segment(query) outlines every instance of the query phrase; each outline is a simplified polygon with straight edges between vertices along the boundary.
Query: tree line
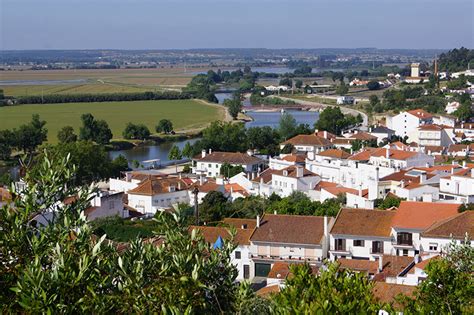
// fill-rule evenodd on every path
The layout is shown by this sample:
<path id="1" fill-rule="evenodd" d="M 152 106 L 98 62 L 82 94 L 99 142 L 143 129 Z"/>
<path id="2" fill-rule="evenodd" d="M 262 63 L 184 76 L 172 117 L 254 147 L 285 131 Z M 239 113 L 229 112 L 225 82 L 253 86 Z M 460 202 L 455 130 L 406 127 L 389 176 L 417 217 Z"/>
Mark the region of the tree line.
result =
<path id="1" fill-rule="evenodd" d="M 50 94 L 42 95 L 20 96 L 14 99 L 14 103 L 19 104 L 39 104 L 62 103 L 91 102 L 113 102 L 128 101 L 151 100 L 171 100 L 190 99 L 194 97 L 194 95 L 185 92 L 167 91 L 161 92 L 147 92 L 125 93 L 115 93 L 81 94 Z"/>

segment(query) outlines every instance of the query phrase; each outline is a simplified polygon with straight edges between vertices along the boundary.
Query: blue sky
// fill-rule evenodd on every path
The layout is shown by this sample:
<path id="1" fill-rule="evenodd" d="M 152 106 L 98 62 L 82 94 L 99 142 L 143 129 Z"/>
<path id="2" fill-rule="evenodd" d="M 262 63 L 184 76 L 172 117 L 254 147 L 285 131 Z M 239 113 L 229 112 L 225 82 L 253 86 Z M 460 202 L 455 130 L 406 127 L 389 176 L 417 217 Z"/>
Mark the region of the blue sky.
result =
<path id="1" fill-rule="evenodd" d="M 128 49 L 217 48 L 345 48 L 366 47 L 389 48 L 451 48 L 463 46 L 472 48 L 474 44 L 474 1 L 470 0 L 94 0 L 0 0 L 1 27 L 0 49 L 90 49 L 105 48 Z"/>

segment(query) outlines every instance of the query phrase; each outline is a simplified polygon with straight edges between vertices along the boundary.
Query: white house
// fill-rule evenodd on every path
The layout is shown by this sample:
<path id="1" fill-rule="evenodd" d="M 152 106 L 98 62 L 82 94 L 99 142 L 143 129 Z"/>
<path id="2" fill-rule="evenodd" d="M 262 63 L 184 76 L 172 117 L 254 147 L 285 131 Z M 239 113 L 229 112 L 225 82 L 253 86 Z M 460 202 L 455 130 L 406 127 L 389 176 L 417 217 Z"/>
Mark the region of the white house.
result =
<path id="1" fill-rule="evenodd" d="M 413 257 L 420 254 L 423 249 L 420 234 L 436 223 L 445 220 L 458 214 L 458 204 L 424 202 L 402 201 L 392 221 L 392 229 L 393 245 L 396 256 L 408 256 Z"/>
<path id="2" fill-rule="evenodd" d="M 273 265 L 277 262 L 305 262 L 320 265 L 327 255 L 329 236 L 329 230 L 332 226 L 333 218 L 314 216 L 286 215 L 279 215 L 265 214 L 261 219 L 257 216 L 257 223 L 256 228 L 250 239 L 250 250 L 255 272 L 253 276 L 267 277 Z"/>
<path id="3" fill-rule="evenodd" d="M 276 157 L 270 157 L 269 160 L 269 167 L 270 169 L 279 170 L 286 168 L 290 166 L 300 166 L 304 167 L 305 163 L 306 155 L 304 154 L 280 154 L 280 156 Z"/>
<path id="4" fill-rule="evenodd" d="M 250 247 L 250 238 L 255 228 L 255 220 L 241 219 L 232 219 L 232 224 L 227 223 L 225 218 L 224 222 L 229 227 L 219 226 L 190 226 L 188 231 L 198 230 L 203 236 L 207 243 L 209 243 L 212 249 L 217 249 L 224 245 L 223 242 L 230 240 L 231 236 L 230 232 L 230 226 L 234 227 L 236 232 L 234 240 L 236 247 L 231 255 L 231 263 L 235 265 L 238 271 L 237 280 L 240 281 L 253 279 L 253 265 L 251 260 Z M 241 223 L 236 227 L 234 223 Z"/>
<path id="5" fill-rule="evenodd" d="M 381 210 L 355 209 L 348 209 L 344 208 L 340 210 L 330 231 L 330 245 L 329 252 L 331 261 L 339 258 L 377 260 L 381 255 L 393 255 L 395 251 L 392 245 L 391 227 L 392 221 L 396 213 L 395 211 Z"/>
<path id="6" fill-rule="evenodd" d="M 395 116 L 387 116 L 387 127 L 395 131 L 395 135 L 402 137 L 408 136 L 409 134 L 421 125 L 433 123 L 433 116 L 429 113 L 422 109 L 415 109 L 408 111 L 402 112 Z"/>
<path id="7" fill-rule="evenodd" d="M 337 104 L 340 105 L 351 105 L 355 103 L 355 98 L 351 96 L 341 96 L 337 97 Z"/>
<path id="8" fill-rule="evenodd" d="M 438 146 L 447 147 L 454 143 L 454 135 L 453 128 L 446 128 L 443 126 L 432 124 L 425 124 L 427 125 L 422 125 L 417 128 L 408 134 L 408 141 L 412 141 L 418 143 L 421 147 L 428 146 Z"/>
<path id="9" fill-rule="evenodd" d="M 313 152 L 318 153 L 325 150 L 330 148 L 333 146 L 330 140 L 323 137 L 318 136 L 314 134 L 309 135 L 298 135 L 280 144 L 280 149 L 283 149 L 285 145 L 289 144 L 293 145 L 298 152 Z"/>
<path id="10" fill-rule="evenodd" d="M 474 168 L 472 167 L 470 168 L 464 168 L 455 172 L 451 175 L 444 177 L 440 178 L 440 185 L 439 190 L 440 199 L 450 202 L 457 203 L 474 203 Z"/>
<path id="11" fill-rule="evenodd" d="M 152 177 L 143 181 L 135 188 L 128 191 L 128 205 L 140 212 L 146 214 L 154 214 L 162 209 L 169 208 L 179 203 L 184 203 L 189 204 L 188 185 L 184 180 L 176 177 L 174 178 L 169 177 L 163 178 L 152 178 Z"/>
<path id="12" fill-rule="evenodd" d="M 209 177 L 217 177 L 221 175 L 220 170 L 223 164 L 227 163 L 233 166 L 241 166 L 244 170 L 245 173 L 256 174 L 264 168 L 264 161 L 261 159 L 253 155 L 253 152 L 248 151 L 247 153 L 233 152 L 213 152 L 210 149 L 208 154 L 204 149 L 199 157 L 193 157 L 193 164 L 192 171 L 194 174 L 203 175 Z"/>
<path id="13" fill-rule="evenodd" d="M 391 129 L 381 125 L 377 125 L 377 126 L 369 128 L 369 134 L 373 136 L 377 137 L 377 144 L 379 144 L 385 141 L 386 140 L 391 140 L 394 135 L 395 135 L 395 131 Z"/>
<path id="14" fill-rule="evenodd" d="M 128 218 L 128 211 L 124 207 L 123 197 L 125 193 L 121 192 L 106 191 L 100 190 L 97 194 L 91 201 L 91 207 L 85 210 L 85 214 L 87 219 L 91 221 L 97 219 L 107 217 L 117 216 L 123 218 Z"/>
<path id="15" fill-rule="evenodd" d="M 459 108 L 460 104 L 459 102 L 455 101 L 451 102 L 448 102 L 445 108 L 445 110 L 447 114 L 451 114 L 453 113 Z"/>

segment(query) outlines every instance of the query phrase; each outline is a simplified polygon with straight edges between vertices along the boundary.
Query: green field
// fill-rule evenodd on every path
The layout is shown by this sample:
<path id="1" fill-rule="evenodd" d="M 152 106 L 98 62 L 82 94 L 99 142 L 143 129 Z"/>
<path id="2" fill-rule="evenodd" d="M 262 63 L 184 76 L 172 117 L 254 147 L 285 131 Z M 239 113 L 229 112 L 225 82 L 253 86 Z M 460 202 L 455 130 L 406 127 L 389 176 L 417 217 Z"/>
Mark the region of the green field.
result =
<path id="1" fill-rule="evenodd" d="M 223 119 L 225 114 L 224 108 L 217 105 L 210 105 L 194 100 L 161 100 L 155 101 L 113 102 L 87 103 L 76 103 L 33 105 L 25 105 L 0 107 L 0 129 L 8 129 L 15 128 L 22 124 L 30 121 L 33 114 L 39 114 L 40 118 L 47 121 L 48 141 L 52 143 L 57 143 L 57 133 L 63 126 L 71 125 L 78 134 L 81 123 L 80 116 L 85 113 L 91 113 L 98 119 L 105 119 L 112 130 L 115 139 L 122 139 L 122 132 L 128 122 L 143 123 L 154 133 L 154 127 L 160 119 L 170 119 L 173 123 L 175 130 L 187 130 L 200 128 L 215 120 Z"/>

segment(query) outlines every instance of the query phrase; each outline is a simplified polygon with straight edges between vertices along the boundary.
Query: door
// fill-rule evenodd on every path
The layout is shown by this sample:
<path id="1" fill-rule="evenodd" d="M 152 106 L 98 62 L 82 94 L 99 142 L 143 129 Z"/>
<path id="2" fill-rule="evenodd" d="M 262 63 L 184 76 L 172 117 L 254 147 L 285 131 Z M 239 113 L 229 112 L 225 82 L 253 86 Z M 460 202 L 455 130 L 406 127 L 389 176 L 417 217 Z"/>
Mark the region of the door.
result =
<path id="1" fill-rule="evenodd" d="M 243 266 L 244 268 L 244 273 L 243 275 L 244 279 L 249 279 L 249 275 L 250 271 L 249 269 L 249 265 L 245 265 Z"/>
<path id="2" fill-rule="evenodd" d="M 271 264 L 263 263 L 256 263 L 255 266 L 255 276 L 258 277 L 267 277 L 268 273 L 269 273 L 271 268 Z"/>

